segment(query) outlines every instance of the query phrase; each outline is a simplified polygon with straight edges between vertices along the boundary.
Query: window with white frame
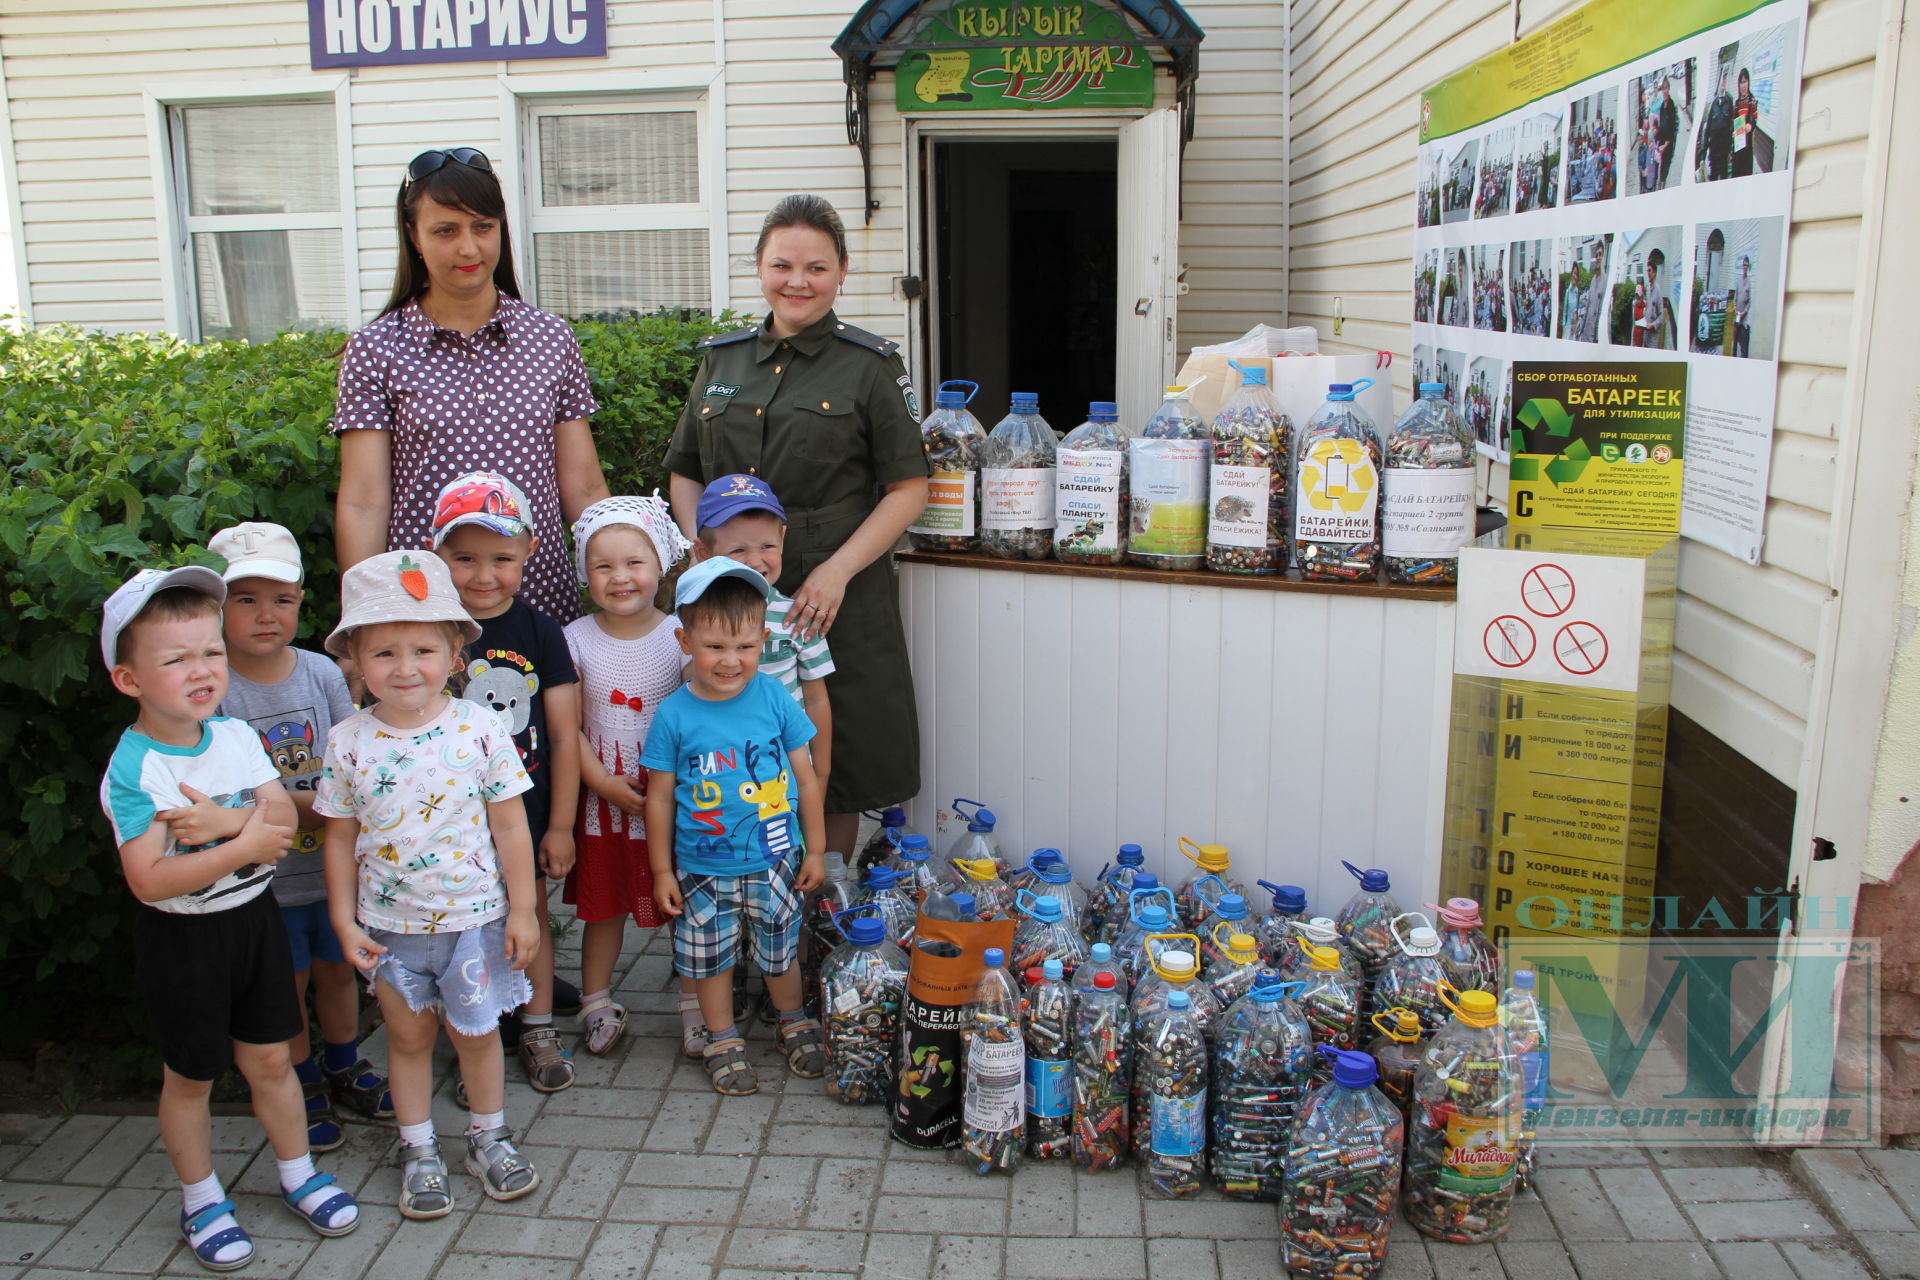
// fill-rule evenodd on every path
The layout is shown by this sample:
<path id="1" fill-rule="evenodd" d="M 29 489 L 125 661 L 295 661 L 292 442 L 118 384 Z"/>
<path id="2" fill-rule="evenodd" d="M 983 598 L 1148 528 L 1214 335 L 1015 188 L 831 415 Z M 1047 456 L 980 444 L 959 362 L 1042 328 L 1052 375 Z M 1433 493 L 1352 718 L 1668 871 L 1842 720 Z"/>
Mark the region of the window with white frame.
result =
<path id="1" fill-rule="evenodd" d="M 690 101 L 540 103 L 527 109 L 526 145 L 533 296 L 541 308 L 569 317 L 597 312 L 711 305 L 708 217 L 701 166 L 702 106 Z"/>
<path id="2" fill-rule="evenodd" d="M 168 112 L 180 216 L 185 233 L 187 318 L 195 340 L 242 339 L 261 341 L 287 330 L 345 329 L 350 321 L 343 258 L 344 231 L 334 105 L 329 101 L 273 101 L 174 106 Z"/>

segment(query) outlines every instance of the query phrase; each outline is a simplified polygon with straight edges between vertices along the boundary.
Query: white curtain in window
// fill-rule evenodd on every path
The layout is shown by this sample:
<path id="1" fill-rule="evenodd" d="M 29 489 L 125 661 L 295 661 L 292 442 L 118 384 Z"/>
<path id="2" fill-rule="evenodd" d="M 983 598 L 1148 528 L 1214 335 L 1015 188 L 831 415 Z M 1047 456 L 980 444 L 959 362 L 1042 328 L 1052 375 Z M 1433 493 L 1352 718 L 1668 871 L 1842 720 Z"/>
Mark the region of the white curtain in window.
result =
<path id="1" fill-rule="evenodd" d="M 189 215 L 207 215 L 287 212 L 304 213 L 336 212 L 341 207 L 333 104 L 321 103 L 272 103 L 184 108 L 180 114 L 184 126 Z"/>
<path id="2" fill-rule="evenodd" d="M 288 330 L 347 329 L 347 299 L 340 269 L 341 235 L 331 230 L 259 230 L 193 234 L 192 241 L 202 339 L 209 340 L 243 339 L 260 343 Z"/>
<path id="3" fill-rule="evenodd" d="M 550 208 L 611 205 L 682 204 L 699 202 L 696 112 L 670 111 L 541 116 L 539 122 L 541 205 Z"/>
<path id="4" fill-rule="evenodd" d="M 706 232 L 696 229 L 535 233 L 533 239 L 541 307 L 568 317 L 609 310 L 650 311 L 660 307 L 708 306 L 709 292 Z"/>

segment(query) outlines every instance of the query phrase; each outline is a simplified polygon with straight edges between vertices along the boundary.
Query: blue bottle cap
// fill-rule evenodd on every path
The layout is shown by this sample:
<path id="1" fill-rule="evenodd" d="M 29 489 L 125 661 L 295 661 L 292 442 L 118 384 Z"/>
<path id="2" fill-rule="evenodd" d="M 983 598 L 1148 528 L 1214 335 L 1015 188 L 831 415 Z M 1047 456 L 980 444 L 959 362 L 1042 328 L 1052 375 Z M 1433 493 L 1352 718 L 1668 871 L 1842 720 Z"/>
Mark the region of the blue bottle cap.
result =
<path id="1" fill-rule="evenodd" d="M 1117 856 L 1118 860 L 1122 865 L 1138 867 L 1144 864 L 1144 853 L 1142 847 L 1136 844 L 1128 843 L 1120 846 Z"/>
<path id="2" fill-rule="evenodd" d="M 990 809 L 980 808 L 969 822 L 968 828 L 969 832 L 992 832 L 997 821 L 997 817 Z"/>
<path id="3" fill-rule="evenodd" d="M 1117 420 L 1118 415 L 1116 402 L 1092 401 L 1089 406 L 1088 417 L 1090 421 L 1101 422 L 1112 422 Z"/>
<path id="4" fill-rule="evenodd" d="M 1334 1060 L 1333 1079 L 1336 1084 L 1355 1089 L 1371 1087 L 1377 1079 L 1377 1066 L 1371 1055 L 1363 1052 L 1335 1049 L 1329 1046 L 1319 1046 L 1321 1052 Z"/>
<path id="5" fill-rule="evenodd" d="M 1229 893 L 1221 896 L 1215 906 L 1214 916 L 1224 920 L 1239 920 L 1247 917 L 1247 903 L 1241 895 Z"/>
<path id="6" fill-rule="evenodd" d="M 1043 977 L 1048 980 L 1058 980 L 1062 978 L 1064 969 L 1061 961 L 1055 957 L 1045 960 L 1042 967 Z"/>
<path id="7" fill-rule="evenodd" d="M 1333 401 L 1353 400 L 1354 396 L 1354 390 L 1352 384 L 1340 383 L 1334 383 L 1329 386 L 1328 400 Z"/>
<path id="8" fill-rule="evenodd" d="M 1268 370 L 1262 366 L 1247 366 L 1243 367 L 1235 365 L 1240 374 L 1240 386 L 1266 386 L 1268 382 Z"/>
<path id="9" fill-rule="evenodd" d="M 1261 879 L 1258 884 L 1269 891 L 1273 910 L 1278 913 L 1293 915 L 1304 913 L 1306 907 L 1306 892 L 1301 886 L 1286 884 L 1277 885 Z"/>
<path id="10" fill-rule="evenodd" d="M 1512 986 L 1521 990 L 1533 990 L 1536 985 L 1536 976 L 1533 970 L 1515 970 L 1512 975 Z"/>
<path id="11" fill-rule="evenodd" d="M 1037 878 L 1050 885 L 1064 885 L 1072 882 L 1072 872 L 1065 862 L 1057 859 L 1043 864 L 1035 863 L 1032 868 Z"/>
<path id="12" fill-rule="evenodd" d="M 1037 413 L 1038 396 L 1036 392 L 1011 392 L 1010 401 L 1010 413 Z"/>
<path id="13" fill-rule="evenodd" d="M 1445 384 L 1440 382 L 1422 382 L 1418 384 L 1418 392 L 1423 396 L 1440 396 L 1444 395 L 1446 388 Z"/>
<path id="14" fill-rule="evenodd" d="M 1389 892 L 1391 887 L 1388 874 L 1384 869 L 1374 868 L 1363 870 L 1343 860 L 1342 865 L 1359 880 L 1361 891 L 1373 893 Z"/>
<path id="15" fill-rule="evenodd" d="M 885 921 L 873 915 L 864 915 L 848 922 L 844 932 L 849 942 L 858 947 L 874 946 L 885 940 L 887 929 Z"/>
<path id="16" fill-rule="evenodd" d="M 926 836 L 918 833 L 914 833 L 903 837 L 900 843 L 901 855 L 911 860 L 918 860 L 930 856 L 931 846 Z"/>
<path id="17" fill-rule="evenodd" d="M 1062 852 L 1056 848 L 1044 847 L 1035 850 L 1029 860 L 1029 866 L 1037 870 L 1047 865 L 1063 862 Z"/>
<path id="18" fill-rule="evenodd" d="M 1135 891 L 1149 890 L 1158 888 L 1160 883 L 1158 878 L 1154 873 L 1142 871 L 1135 876 L 1133 883 L 1133 887 Z"/>
<path id="19" fill-rule="evenodd" d="M 1270 967 L 1263 967 L 1257 971 L 1253 980 L 1253 993 L 1258 994 L 1270 991 L 1277 997 L 1283 990 L 1285 985 L 1279 971 Z"/>
<path id="20" fill-rule="evenodd" d="M 1176 989 L 1169 993 L 1167 1004 L 1169 1009 L 1178 1010 L 1187 1008 L 1190 1004 L 1190 998 L 1186 991 Z"/>
<path id="21" fill-rule="evenodd" d="M 977 914 L 977 907 L 976 900 L 972 894 L 965 892 L 955 892 L 948 896 L 956 907 L 963 918 L 971 918 Z"/>
<path id="22" fill-rule="evenodd" d="M 1144 928 L 1154 931 L 1164 929 L 1168 922 L 1167 912 L 1164 906 L 1158 903 L 1148 903 L 1137 912 L 1137 921 Z"/>
<path id="23" fill-rule="evenodd" d="M 1062 919 L 1062 905 L 1059 899 L 1050 896 L 1039 897 L 1023 894 L 1031 905 L 1023 905 L 1022 910 L 1031 918 L 1044 923 L 1056 923 Z"/>
<path id="24" fill-rule="evenodd" d="M 1112 959 L 1112 949 L 1109 943 L 1100 942 L 1092 945 L 1089 954 L 1090 961 L 1096 963 L 1110 963 Z"/>
<path id="25" fill-rule="evenodd" d="M 869 869 L 868 886 L 876 890 L 886 890 L 894 887 L 899 876 L 896 868 L 877 863 Z"/>
<path id="26" fill-rule="evenodd" d="M 1005 966 L 1005 952 L 999 948 L 987 948 L 983 955 L 983 962 L 986 968 L 1000 968 Z"/>
<path id="27" fill-rule="evenodd" d="M 899 806 L 891 806 L 884 810 L 881 817 L 881 826 L 889 828 L 905 827 L 906 823 L 906 816 L 903 808 Z"/>

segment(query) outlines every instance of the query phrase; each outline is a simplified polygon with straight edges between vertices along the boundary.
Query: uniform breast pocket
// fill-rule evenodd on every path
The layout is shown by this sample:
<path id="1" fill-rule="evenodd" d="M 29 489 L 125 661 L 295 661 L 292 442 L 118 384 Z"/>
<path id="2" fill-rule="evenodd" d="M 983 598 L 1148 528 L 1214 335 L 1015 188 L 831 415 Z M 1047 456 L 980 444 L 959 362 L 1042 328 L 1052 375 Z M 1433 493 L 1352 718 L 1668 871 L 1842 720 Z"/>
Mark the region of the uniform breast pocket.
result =
<path id="1" fill-rule="evenodd" d="M 701 398 L 694 414 L 696 438 L 703 464 L 711 469 L 722 465 L 717 456 L 718 444 L 729 418 L 732 396 L 723 394 L 707 394 Z"/>
<path id="2" fill-rule="evenodd" d="M 823 463 L 841 463 L 863 451 L 859 419 L 852 398 L 824 397 L 793 401 L 792 428 L 795 434 L 794 448 L 798 455 L 808 460 Z"/>

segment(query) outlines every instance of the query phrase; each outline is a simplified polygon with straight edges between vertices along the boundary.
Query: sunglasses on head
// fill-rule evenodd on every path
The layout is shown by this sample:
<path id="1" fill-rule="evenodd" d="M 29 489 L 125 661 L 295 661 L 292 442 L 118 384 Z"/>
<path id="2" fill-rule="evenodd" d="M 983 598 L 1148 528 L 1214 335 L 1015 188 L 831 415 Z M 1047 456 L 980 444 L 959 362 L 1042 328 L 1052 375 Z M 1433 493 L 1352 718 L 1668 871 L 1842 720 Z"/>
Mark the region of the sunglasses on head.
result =
<path id="1" fill-rule="evenodd" d="M 487 156 L 480 150 L 470 147 L 459 147 L 445 150 L 428 150 L 417 155 L 409 164 L 407 171 L 408 182 L 420 181 L 451 162 L 491 174 L 493 170 Z"/>

